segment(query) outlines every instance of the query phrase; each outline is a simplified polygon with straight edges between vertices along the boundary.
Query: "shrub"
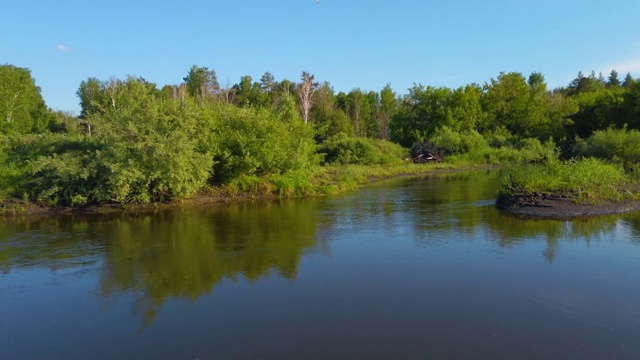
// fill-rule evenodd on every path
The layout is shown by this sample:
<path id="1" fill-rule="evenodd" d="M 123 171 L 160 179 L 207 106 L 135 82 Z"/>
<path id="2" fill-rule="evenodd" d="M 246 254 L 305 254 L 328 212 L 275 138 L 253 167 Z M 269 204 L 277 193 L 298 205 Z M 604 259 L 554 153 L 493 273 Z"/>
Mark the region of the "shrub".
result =
<path id="1" fill-rule="evenodd" d="M 343 134 L 338 134 L 318 146 L 318 153 L 324 156 L 324 164 L 389 164 L 401 162 L 403 157 L 407 155 L 408 151 L 399 145 L 383 140 L 354 137 L 348 137 Z"/>
<path id="2" fill-rule="evenodd" d="M 620 163 L 622 163 L 628 171 L 633 171 L 637 170 L 640 163 L 640 131 L 636 130 L 618 129 L 611 128 L 603 131 L 597 131 L 591 136 L 585 140 L 579 139 L 573 149 L 574 156 L 585 157 L 595 157 Z"/>
<path id="3" fill-rule="evenodd" d="M 436 131 L 432 139 L 433 143 L 440 149 L 449 155 L 454 154 L 461 154 L 484 149 L 489 147 L 488 143 L 481 134 L 474 130 L 460 133 L 454 131 L 445 126 Z"/>
<path id="4" fill-rule="evenodd" d="M 221 106 L 219 116 L 219 121 L 212 130 L 217 148 L 214 157 L 214 175 L 216 180 L 223 183 L 227 183 L 236 178 L 243 176 L 256 175 L 263 176 L 310 168 L 318 163 L 315 153 L 315 145 L 312 127 L 303 123 L 301 119 L 282 116 L 266 109 L 239 108 L 232 106 Z"/>
<path id="5" fill-rule="evenodd" d="M 14 183 L 11 191 L 12 195 L 25 194 L 30 199 L 46 205 L 82 205 L 89 200 L 100 179 L 95 154 L 102 148 L 96 139 L 79 134 L 74 135 L 56 134 L 42 134 L 19 136 L 13 139 L 13 151 L 11 155 L 11 160 L 14 165 L 12 179 Z"/>
<path id="6" fill-rule="evenodd" d="M 516 148 L 521 152 L 521 161 L 528 162 L 544 162 L 557 160 L 559 155 L 559 150 L 551 139 L 544 143 L 541 143 L 537 138 L 528 138 L 520 141 L 516 144 Z"/>
<path id="7" fill-rule="evenodd" d="M 196 139 L 202 131 L 202 125 L 192 113 L 190 104 L 155 98 L 144 89 L 137 89 L 127 101 L 127 105 L 103 114 L 94 114 L 86 120 L 94 124 L 95 136 L 103 147 L 96 154 L 100 175 L 104 179 L 98 183 L 92 198 L 100 202 L 135 203 L 147 203 L 153 201 L 164 201 L 188 197 L 201 189 L 209 178 L 213 163 L 212 156 L 198 148 Z"/>

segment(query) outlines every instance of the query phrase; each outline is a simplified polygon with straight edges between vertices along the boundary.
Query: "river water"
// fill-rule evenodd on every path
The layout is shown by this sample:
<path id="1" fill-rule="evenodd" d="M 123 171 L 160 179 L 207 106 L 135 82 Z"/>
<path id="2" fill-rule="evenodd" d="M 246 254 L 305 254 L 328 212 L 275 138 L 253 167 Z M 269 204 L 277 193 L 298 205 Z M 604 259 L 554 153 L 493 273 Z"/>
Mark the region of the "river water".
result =
<path id="1" fill-rule="evenodd" d="M 498 174 L 492 171 L 389 180 L 350 194 L 330 198 L 221 205 L 205 209 L 186 209 L 147 214 L 0 219 L 0 359 L 315 359 L 640 359 L 640 215 L 632 214 L 598 217 L 569 221 L 529 220 L 506 214 L 493 206 Z"/>

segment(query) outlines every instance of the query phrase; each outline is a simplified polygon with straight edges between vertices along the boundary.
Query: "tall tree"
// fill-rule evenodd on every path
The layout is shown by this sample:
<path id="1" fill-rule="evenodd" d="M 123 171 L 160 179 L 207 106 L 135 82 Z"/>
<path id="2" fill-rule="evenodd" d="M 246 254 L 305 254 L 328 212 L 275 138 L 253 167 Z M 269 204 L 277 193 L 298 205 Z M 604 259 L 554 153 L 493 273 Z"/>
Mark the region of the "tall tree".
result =
<path id="1" fill-rule="evenodd" d="M 309 120 L 309 116 L 311 108 L 313 104 L 313 93 L 319 88 L 319 83 L 314 81 L 315 77 L 304 70 L 301 77 L 301 82 L 298 86 L 298 93 L 299 97 L 302 116 L 305 124 L 307 124 Z"/>
<path id="2" fill-rule="evenodd" d="M 234 102 L 237 105 L 241 107 L 246 106 L 263 106 L 267 104 L 267 94 L 262 92 L 262 88 L 260 84 L 256 82 L 252 82 L 252 76 L 244 76 L 240 78 L 240 82 L 233 87 L 235 93 Z"/>
<path id="3" fill-rule="evenodd" d="M 416 84 L 409 90 L 409 94 L 404 98 L 398 111 L 391 121 L 391 139 L 397 142 L 404 146 L 410 146 L 415 142 L 423 142 L 437 129 L 443 126 L 452 126 L 452 116 L 451 109 L 447 103 L 451 93 L 451 89 L 444 87 L 439 88 L 428 86 L 426 87 L 420 84 Z"/>
<path id="4" fill-rule="evenodd" d="M 620 81 L 618 77 L 618 72 L 614 69 L 615 70 L 611 70 L 611 72 L 608 78 L 607 85 L 607 87 L 616 87 L 620 86 Z"/>
<path id="5" fill-rule="evenodd" d="M 94 77 L 92 77 L 85 80 L 81 81 L 79 88 L 76 93 L 80 101 L 81 111 L 80 118 L 86 118 L 91 115 L 97 113 L 104 112 L 107 110 L 103 107 L 106 105 L 105 95 L 103 91 L 101 81 Z"/>
<path id="6" fill-rule="evenodd" d="M 311 112 L 311 116 L 316 134 L 316 141 L 320 143 L 329 138 L 335 135 L 342 133 L 348 136 L 353 136 L 353 125 L 348 117 L 345 113 L 337 104 L 338 100 L 333 89 L 327 81 L 314 93 L 314 105 Z M 343 92 L 342 95 L 346 96 Z"/>
<path id="7" fill-rule="evenodd" d="M 461 131 L 488 131 L 488 115 L 484 110 L 481 103 L 482 93 L 482 88 L 476 84 L 471 84 L 454 90 L 448 97 L 447 104 L 451 109 L 451 120 L 447 126 L 452 130 Z"/>
<path id="8" fill-rule="evenodd" d="M 275 90 L 277 83 L 273 75 L 269 72 L 265 72 L 260 80 L 260 86 L 262 91 L 265 95 L 265 99 L 266 103 L 274 105 L 275 99 Z"/>
<path id="9" fill-rule="evenodd" d="M 484 107 L 492 117 L 493 121 L 493 128 L 505 127 L 512 133 L 516 135 L 520 138 L 532 136 L 532 132 L 540 120 L 541 113 L 538 102 L 534 94 L 545 88 L 539 84 L 532 88 L 521 74 L 513 72 L 511 73 L 500 73 L 497 79 L 492 79 L 490 84 L 485 85 L 486 92 L 483 98 Z"/>
<path id="10" fill-rule="evenodd" d="M 569 84 L 568 89 L 568 95 L 576 95 L 580 93 L 591 92 L 600 90 L 604 88 L 605 84 L 596 78 L 595 71 L 592 71 L 588 77 L 585 77 L 581 71 L 580 71 L 575 79 Z"/>
<path id="11" fill-rule="evenodd" d="M 377 138 L 379 131 L 378 125 L 378 121 L 380 102 L 380 96 L 378 92 L 374 91 L 370 91 L 366 93 L 367 102 L 370 108 L 370 112 L 369 119 L 365 123 L 365 136 L 371 138 Z"/>
<path id="12" fill-rule="evenodd" d="M 200 67 L 194 64 L 185 78 L 182 79 L 186 82 L 187 92 L 200 103 L 205 100 L 211 99 L 218 95 L 220 88 L 215 71 L 214 70 L 210 70 L 206 67 Z"/>
<path id="13" fill-rule="evenodd" d="M 371 117 L 371 106 L 366 95 L 362 91 L 362 90 L 358 88 L 352 90 L 347 96 L 346 102 L 347 114 L 351 119 L 353 123 L 356 136 L 366 136 L 367 123 Z"/>
<path id="14" fill-rule="evenodd" d="M 531 89 L 535 89 L 544 86 L 546 87 L 545 82 L 544 76 L 540 73 L 538 72 L 535 72 L 531 73 L 528 79 L 528 83 Z"/>
<path id="15" fill-rule="evenodd" d="M 378 132 L 378 137 L 382 139 L 389 140 L 390 136 L 390 122 L 397 109 L 397 100 L 396 95 L 393 91 L 390 84 L 387 84 L 380 92 L 380 102 L 379 109 L 377 114 Z"/>
<path id="16" fill-rule="evenodd" d="M 55 121 L 55 116 L 46 105 L 40 93 L 40 88 L 36 86 L 35 81 L 31 76 L 30 70 L 10 65 L 0 65 L 0 132 L 17 131 L 21 133 L 38 132 L 45 130 Z"/>
<path id="17" fill-rule="evenodd" d="M 625 77 L 624 82 L 623 80 L 622 86 L 628 89 L 632 87 L 635 81 L 629 72 L 628 72 Z"/>
<path id="18" fill-rule="evenodd" d="M 269 93 L 273 90 L 276 84 L 276 82 L 274 76 L 269 72 L 265 72 L 262 77 L 261 76 L 260 83 L 261 87 L 264 92 Z"/>

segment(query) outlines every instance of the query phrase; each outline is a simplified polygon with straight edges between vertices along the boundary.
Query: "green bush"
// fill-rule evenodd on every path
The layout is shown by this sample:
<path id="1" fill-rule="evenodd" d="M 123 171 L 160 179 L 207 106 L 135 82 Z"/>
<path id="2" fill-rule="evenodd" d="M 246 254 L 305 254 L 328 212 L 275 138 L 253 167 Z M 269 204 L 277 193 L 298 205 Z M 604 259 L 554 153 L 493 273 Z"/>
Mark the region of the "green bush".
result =
<path id="1" fill-rule="evenodd" d="M 198 150 L 195 138 L 202 132 L 202 126 L 188 111 L 187 105 L 173 101 L 145 97 L 127 107 L 102 115 L 95 115 L 88 120 L 96 124 L 95 133 L 104 149 L 96 153 L 101 175 L 105 177 L 98 185 L 93 196 L 98 202 L 137 203 L 147 203 L 153 201 L 163 201 L 188 197 L 202 188 L 210 176 L 213 163 L 211 154 Z"/>
<path id="2" fill-rule="evenodd" d="M 355 137 L 348 137 L 343 134 L 338 134 L 319 145 L 317 152 L 324 156 L 324 164 L 340 164 L 344 165 L 351 164 L 373 165 L 398 163 L 402 162 L 402 158 L 408 155 L 408 151 L 399 145 L 383 140 Z"/>
<path id="3" fill-rule="evenodd" d="M 520 141 L 516 144 L 516 148 L 520 151 L 521 155 L 520 161 L 529 162 L 544 162 L 557 160 L 559 155 L 559 150 L 551 139 L 544 143 L 535 138 L 528 138 Z"/>
<path id="4" fill-rule="evenodd" d="M 313 128 L 303 123 L 301 119 L 282 116 L 270 110 L 264 109 L 239 108 L 232 106 L 220 106 L 219 123 L 212 129 L 217 147 L 214 157 L 214 175 L 217 182 L 227 183 L 242 176 L 256 175 L 263 176 L 310 168 L 318 163 L 318 158 L 315 154 L 315 146 Z"/>
<path id="5" fill-rule="evenodd" d="M 488 148 L 489 144 L 481 134 L 474 130 L 460 133 L 452 130 L 445 126 L 436 131 L 432 139 L 433 143 L 440 149 L 444 151 L 448 155 L 460 154 L 479 151 Z"/>
<path id="6" fill-rule="evenodd" d="M 495 130 L 484 134 L 485 138 L 491 147 L 495 148 L 508 147 L 512 147 L 515 142 L 517 142 L 517 137 L 509 132 L 506 128 L 502 127 L 497 127 Z"/>
<path id="7" fill-rule="evenodd" d="M 597 131 L 591 136 L 585 140 L 579 139 L 573 149 L 574 156 L 585 157 L 595 157 L 620 163 L 622 163 L 628 171 L 637 171 L 640 163 L 640 130 L 614 129 L 611 128 L 603 131 Z"/>
<path id="8" fill-rule="evenodd" d="M 17 136 L 13 140 L 13 150 L 10 157 L 13 172 L 11 177 L 13 182 L 10 192 L 15 196 L 26 194 L 30 199 L 46 205 L 81 205 L 88 200 L 100 179 L 95 155 L 102 147 L 95 139 L 79 134 L 73 134 L 46 134 Z"/>

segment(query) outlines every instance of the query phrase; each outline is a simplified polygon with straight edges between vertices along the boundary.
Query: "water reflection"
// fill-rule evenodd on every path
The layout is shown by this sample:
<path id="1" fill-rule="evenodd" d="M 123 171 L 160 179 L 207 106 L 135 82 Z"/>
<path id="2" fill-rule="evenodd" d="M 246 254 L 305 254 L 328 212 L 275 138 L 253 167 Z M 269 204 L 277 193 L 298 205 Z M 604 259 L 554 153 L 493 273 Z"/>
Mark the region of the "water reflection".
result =
<path id="1" fill-rule="evenodd" d="M 0 269 L 6 274 L 16 269 L 35 267 L 43 267 L 55 270 L 88 265 L 96 262 L 98 257 L 104 252 L 103 242 L 95 234 L 93 223 L 83 218 L 71 217 L 62 218 L 58 217 L 14 217 L 12 218 L 0 218 Z"/>
<path id="2" fill-rule="evenodd" d="M 142 316 L 144 325 L 151 323 L 159 307 L 169 298 L 187 298 L 193 301 L 203 294 L 212 292 L 214 286 L 223 279 L 237 280 L 240 276 L 252 282 L 271 274 L 292 279 L 296 277 L 298 266 L 304 253 L 313 250 L 316 245 L 315 233 L 317 227 L 313 201 L 300 202 L 290 201 L 281 203 L 239 204 L 204 211 L 195 209 L 178 212 L 164 212 L 149 214 L 132 214 L 104 217 L 67 217 L 47 218 L 34 221 L 7 219 L 1 228 L 4 236 L 0 244 L 0 265 L 6 274 L 13 268 L 46 267 L 55 270 L 64 267 L 83 266 L 100 261 L 100 295 L 107 298 L 124 293 L 132 294 L 135 314 Z"/>
<path id="3" fill-rule="evenodd" d="M 0 329 L 0 358 L 79 358 L 94 351 L 108 358 L 135 357 L 256 358 L 277 348 L 287 353 L 332 357 L 325 349 L 350 349 L 355 359 L 372 356 L 412 358 L 431 350 L 434 358 L 466 358 L 470 352 L 486 358 L 528 358 L 558 358 L 567 334 L 582 329 L 580 335 L 603 352 L 620 358 L 634 350 L 620 349 L 608 335 L 611 327 L 624 325 L 626 346 L 633 346 L 640 324 L 637 308 L 640 290 L 633 278 L 640 260 L 635 251 L 640 243 L 640 213 L 560 221 L 523 219 L 496 209 L 493 203 L 497 180 L 497 172 L 475 172 L 390 180 L 347 195 L 322 199 L 244 204 L 142 214 L 0 219 Z M 589 352 L 578 344 L 572 347 L 579 358 Z M 127 352 L 141 345 L 155 354 Z M 524 351 L 533 343 L 541 347 Z M 40 350 L 31 343 L 45 344 Z"/>

